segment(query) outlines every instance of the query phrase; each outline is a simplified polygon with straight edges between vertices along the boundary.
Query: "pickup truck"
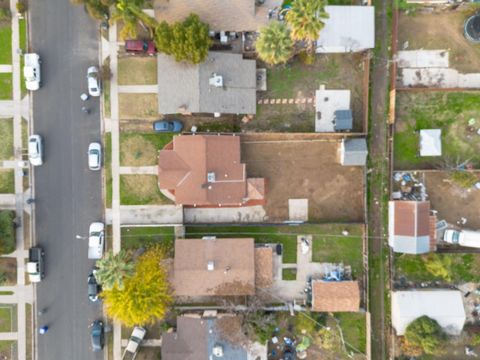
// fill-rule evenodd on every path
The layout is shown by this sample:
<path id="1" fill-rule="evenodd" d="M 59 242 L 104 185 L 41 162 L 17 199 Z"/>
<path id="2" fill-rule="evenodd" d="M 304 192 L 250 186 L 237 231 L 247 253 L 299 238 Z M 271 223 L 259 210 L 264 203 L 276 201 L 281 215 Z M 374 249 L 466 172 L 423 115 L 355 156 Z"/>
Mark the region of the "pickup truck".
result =
<path id="1" fill-rule="evenodd" d="M 27 266 L 27 271 L 29 278 L 30 282 L 34 283 L 38 283 L 45 277 L 44 264 L 44 258 L 45 254 L 42 248 L 38 247 L 33 247 L 29 249 L 29 256 Z"/>
<path id="2" fill-rule="evenodd" d="M 476 248 L 480 248 L 480 231 L 464 230 L 459 231 L 450 229 L 445 231 L 443 239 L 446 242 L 450 244 L 468 247 Z"/>
<path id="3" fill-rule="evenodd" d="M 100 222 L 91 223 L 89 230 L 88 249 L 88 259 L 100 259 L 103 257 L 104 247 L 104 224 Z"/>
<path id="4" fill-rule="evenodd" d="M 146 332 L 144 328 L 136 326 L 133 330 L 133 331 L 130 337 L 122 357 L 122 360 L 134 360 L 138 352 L 139 348 L 139 347 L 145 336 Z"/>
<path id="5" fill-rule="evenodd" d="M 23 72 L 25 80 L 26 89 L 33 91 L 38 90 L 41 84 L 40 65 L 41 61 L 39 55 L 35 53 L 28 53 L 24 55 L 24 65 Z"/>

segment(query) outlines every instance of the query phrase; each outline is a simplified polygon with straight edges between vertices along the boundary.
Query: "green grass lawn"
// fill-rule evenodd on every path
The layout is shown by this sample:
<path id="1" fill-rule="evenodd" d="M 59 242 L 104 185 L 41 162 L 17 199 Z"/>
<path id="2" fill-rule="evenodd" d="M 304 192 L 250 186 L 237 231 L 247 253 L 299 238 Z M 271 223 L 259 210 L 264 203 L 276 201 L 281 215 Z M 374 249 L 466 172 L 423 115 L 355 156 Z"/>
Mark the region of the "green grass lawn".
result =
<path id="1" fill-rule="evenodd" d="M 400 92 L 397 96 L 397 119 L 394 144 L 395 169 L 429 169 L 434 168 L 447 162 L 452 163 L 461 163 L 469 159 L 477 169 L 480 165 L 480 138 L 476 133 L 480 128 L 480 104 L 478 100 L 480 92 Z M 419 136 L 417 131 L 423 129 L 442 129 L 442 157 L 419 157 Z M 475 124 L 469 127 L 469 122 L 472 118 Z"/>
<path id="2" fill-rule="evenodd" d="M 12 99 L 13 93 L 12 81 L 13 77 L 12 78 L 12 73 L 0 73 L 0 100 L 8 100 Z"/>
<path id="3" fill-rule="evenodd" d="M 253 237 L 257 243 L 281 243 L 283 246 L 283 263 L 296 263 L 296 245 L 297 235 L 313 234 L 313 261 L 343 262 L 346 265 L 351 265 L 354 275 L 362 272 L 362 254 L 361 225 L 319 224 L 317 225 L 281 226 L 254 226 L 250 225 L 222 227 L 220 226 L 187 226 L 186 231 L 186 237 L 200 237 L 210 235 L 220 237 Z M 350 233 L 350 237 L 345 237 L 340 232 L 346 228 Z"/>
<path id="4" fill-rule="evenodd" d="M 13 159 L 14 152 L 13 141 L 13 119 L 9 118 L 10 119 L 0 119 L 0 160 L 8 160 Z"/>
<path id="5" fill-rule="evenodd" d="M 11 26 L 10 22 L 3 22 L 3 20 L 0 24 L 0 64 L 4 65 L 7 64 L 12 64 L 12 46 L 11 48 L 12 40 L 12 33 Z"/>
<path id="6" fill-rule="evenodd" d="M 343 334 L 346 344 L 347 349 L 351 351 L 365 353 L 366 349 L 366 315 L 363 313 L 336 313 L 334 318 L 339 319 Z M 355 348 L 354 350 L 352 346 Z"/>
<path id="7" fill-rule="evenodd" d="M 2 357 L 5 359 L 9 360 L 13 360 L 17 358 L 16 356 L 17 348 L 17 341 L 11 340 L 0 340 L 0 357 Z"/>
<path id="8" fill-rule="evenodd" d="M 24 52 L 28 52 L 27 35 L 27 25 L 26 20 L 24 17 L 23 19 L 19 19 L 19 37 L 20 47 Z M 23 73 L 24 62 L 24 58 L 23 55 L 20 59 L 21 63 L 21 90 L 22 98 L 27 92 Z"/>
<path id="9" fill-rule="evenodd" d="M 118 85 L 152 85 L 157 84 L 157 64 L 156 57 L 126 57 L 118 59 Z"/>
<path id="10" fill-rule="evenodd" d="M 123 166 L 149 166 L 158 164 L 158 151 L 160 150 L 173 139 L 174 134 L 172 133 L 159 134 L 155 133 L 132 133 L 122 132 L 120 135 L 120 164 Z"/>
<path id="11" fill-rule="evenodd" d="M 14 307 L 12 306 L 7 305 L 4 305 L 0 306 L 0 332 L 8 332 L 12 331 L 14 327 L 13 320 L 14 320 L 13 315 Z"/>
<path id="12" fill-rule="evenodd" d="M 442 281 L 450 283 L 480 282 L 480 254 L 440 254 L 418 255 L 397 254 L 395 257 L 395 278 L 403 276 L 410 281 L 416 282 L 433 281 Z"/>
<path id="13" fill-rule="evenodd" d="M 162 194 L 158 186 L 158 177 L 155 175 L 120 175 L 120 203 L 123 205 L 142 205 L 155 204 L 159 205 L 166 204 L 173 204 L 173 202 Z"/>
<path id="14" fill-rule="evenodd" d="M 162 244 L 169 250 L 173 249 L 174 233 L 174 227 L 121 227 L 121 245 L 122 249 L 130 250 L 131 249 L 137 249 L 143 246 L 146 246 L 154 244 Z"/>
<path id="15" fill-rule="evenodd" d="M 0 169 L 0 193 L 5 194 L 11 194 L 15 193 L 14 174 L 14 170 L 12 169 Z"/>
<path id="16" fill-rule="evenodd" d="M 297 273 L 296 269 L 290 269 L 286 268 L 288 269 L 282 269 L 282 280 L 292 281 L 296 280 L 296 273 Z"/>
<path id="17" fill-rule="evenodd" d="M 105 180 L 105 200 L 107 208 L 111 208 L 112 204 L 112 183 L 111 160 L 111 152 L 112 154 L 111 145 L 111 133 L 105 133 L 104 138 L 104 158 Z"/>

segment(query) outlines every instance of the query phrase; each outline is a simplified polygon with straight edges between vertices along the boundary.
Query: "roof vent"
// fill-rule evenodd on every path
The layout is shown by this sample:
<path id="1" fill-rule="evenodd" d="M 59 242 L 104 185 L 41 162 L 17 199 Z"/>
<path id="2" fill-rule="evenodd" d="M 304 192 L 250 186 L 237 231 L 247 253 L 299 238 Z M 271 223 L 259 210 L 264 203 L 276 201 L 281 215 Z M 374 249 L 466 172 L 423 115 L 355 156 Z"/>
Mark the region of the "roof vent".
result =
<path id="1" fill-rule="evenodd" d="M 209 271 L 213 271 L 214 269 L 214 261 L 208 261 L 207 266 L 207 270 Z"/>
<path id="2" fill-rule="evenodd" d="M 212 352 L 215 357 L 223 357 L 224 353 L 223 348 L 222 346 L 217 344 L 213 347 Z"/>
<path id="3" fill-rule="evenodd" d="M 209 85 L 217 87 L 223 87 L 223 78 L 222 76 L 215 73 L 213 73 L 211 77 L 209 79 Z"/>
<path id="4" fill-rule="evenodd" d="M 215 176 L 215 172 L 208 172 L 207 177 L 207 181 L 208 183 L 212 183 L 215 182 L 216 178 Z"/>

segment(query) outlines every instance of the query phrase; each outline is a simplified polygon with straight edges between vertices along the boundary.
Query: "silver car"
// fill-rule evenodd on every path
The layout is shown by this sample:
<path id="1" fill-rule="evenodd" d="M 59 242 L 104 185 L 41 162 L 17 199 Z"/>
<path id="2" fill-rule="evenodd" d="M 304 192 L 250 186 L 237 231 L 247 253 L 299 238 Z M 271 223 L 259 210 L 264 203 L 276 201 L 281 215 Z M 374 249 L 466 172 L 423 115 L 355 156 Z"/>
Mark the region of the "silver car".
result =
<path id="1" fill-rule="evenodd" d="M 30 163 L 34 166 L 39 166 L 43 164 L 43 141 L 41 136 L 37 134 L 36 134 L 29 136 L 28 143 L 28 155 Z"/>
<path id="2" fill-rule="evenodd" d="M 90 95 L 96 97 L 100 96 L 101 90 L 101 86 L 99 77 L 98 70 L 95 66 L 92 66 L 88 68 L 87 73 L 88 87 L 88 91 Z"/>
<path id="3" fill-rule="evenodd" d="M 96 142 L 94 142 L 89 144 L 88 151 L 88 166 L 90 170 L 96 171 L 101 169 L 101 161 L 102 155 L 101 144 Z"/>

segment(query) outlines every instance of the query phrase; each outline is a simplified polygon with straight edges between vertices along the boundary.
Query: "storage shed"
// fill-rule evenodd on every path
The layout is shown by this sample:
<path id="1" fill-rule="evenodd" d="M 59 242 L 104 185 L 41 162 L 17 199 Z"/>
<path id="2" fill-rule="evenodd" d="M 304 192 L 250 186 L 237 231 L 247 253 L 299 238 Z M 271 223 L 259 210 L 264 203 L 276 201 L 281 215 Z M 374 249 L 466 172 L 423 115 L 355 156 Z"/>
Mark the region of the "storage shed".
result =
<path id="1" fill-rule="evenodd" d="M 366 139 L 362 138 L 355 139 L 343 139 L 340 146 L 340 159 L 341 165 L 346 166 L 365 166 L 367 158 L 368 152 L 367 148 Z"/>

